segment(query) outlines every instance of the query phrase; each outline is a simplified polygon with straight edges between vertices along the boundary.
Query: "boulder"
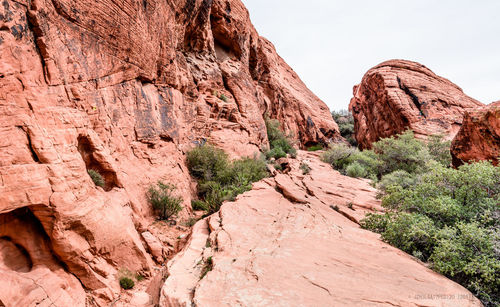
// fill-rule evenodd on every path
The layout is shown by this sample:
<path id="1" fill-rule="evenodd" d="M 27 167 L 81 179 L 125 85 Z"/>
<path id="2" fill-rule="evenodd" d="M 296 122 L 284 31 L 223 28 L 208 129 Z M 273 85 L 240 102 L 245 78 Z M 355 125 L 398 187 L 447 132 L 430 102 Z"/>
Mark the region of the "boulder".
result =
<path id="1" fill-rule="evenodd" d="M 364 76 L 360 84 L 354 87 L 353 94 L 349 107 L 354 117 L 355 127 L 355 136 L 360 148 L 371 148 L 371 144 L 379 140 L 402 132 L 408 129 L 413 130 L 417 138 L 425 138 L 430 135 L 443 135 L 446 139 L 451 140 L 461 127 L 463 116 L 466 111 L 482 106 L 480 102 L 464 94 L 461 88 L 446 79 L 435 74 L 425 66 L 415 62 L 400 60 L 391 60 L 380 64 L 370 69 Z"/>
<path id="2" fill-rule="evenodd" d="M 486 160 L 490 160 L 497 166 L 500 156 L 500 100 L 484 107 L 469 111 L 465 114 L 462 126 L 452 143 L 451 152 L 454 166 L 459 166 L 466 162 Z"/>

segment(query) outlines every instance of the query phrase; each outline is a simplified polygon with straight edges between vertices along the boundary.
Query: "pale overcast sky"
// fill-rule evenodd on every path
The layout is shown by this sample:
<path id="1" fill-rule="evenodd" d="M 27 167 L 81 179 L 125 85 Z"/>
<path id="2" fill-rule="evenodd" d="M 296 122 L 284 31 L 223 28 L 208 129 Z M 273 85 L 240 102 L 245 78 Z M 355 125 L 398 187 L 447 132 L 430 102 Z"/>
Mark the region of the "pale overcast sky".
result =
<path id="1" fill-rule="evenodd" d="M 299 75 L 309 88 L 333 109 L 347 108 L 351 97 L 353 85 L 358 84 L 367 70 L 383 61 L 396 58 L 416 61 L 425 65 L 436 73 L 452 81 L 462 88 L 466 94 L 487 104 L 500 99 L 500 0 L 356 0 L 242 0 L 250 12 L 251 20 L 261 36 L 268 38 L 276 47 L 278 52 Z"/>

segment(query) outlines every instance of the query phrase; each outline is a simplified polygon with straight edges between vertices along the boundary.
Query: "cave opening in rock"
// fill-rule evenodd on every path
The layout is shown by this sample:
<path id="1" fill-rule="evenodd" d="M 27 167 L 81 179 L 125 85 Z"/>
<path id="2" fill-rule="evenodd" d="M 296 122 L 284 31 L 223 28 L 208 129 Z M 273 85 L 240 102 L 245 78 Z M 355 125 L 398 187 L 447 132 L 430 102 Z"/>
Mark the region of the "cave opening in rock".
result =
<path id="1" fill-rule="evenodd" d="M 6 269 L 22 273 L 26 273 L 31 271 L 33 264 L 31 258 L 25 248 L 21 245 L 14 242 L 11 237 L 7 236 L 2 236 L 0 239 L 0 268 Z"/>
<path id="2" fill-rule="evenodd" d="M 109 191 L 118 186 L 118 181 L 116 173 L 111 167 L 104 162 L 102 158 L 98 155 L 95 147 L 91 142 L 88 137 L 84 135 L 80 135 L 78 138 L 78 150 L 82 158 L 85 163 L 87 171 L 93 170 L 94 171 L 101 175 L 104 181 L 104 190 Z"/>
<path id="3" fill-rule="evenodd" d="M 220 17 L 211 14 L 211 26 L 213 37 L 215 50 L 218 61 L 223 61 L 227 59 L 233 59 L 238 60 L 241 58 L 242 52 L 239 42 L 232 38 L 230 33 L 227 33 L 227 29 L 223 26 L 224 20 Z"/>

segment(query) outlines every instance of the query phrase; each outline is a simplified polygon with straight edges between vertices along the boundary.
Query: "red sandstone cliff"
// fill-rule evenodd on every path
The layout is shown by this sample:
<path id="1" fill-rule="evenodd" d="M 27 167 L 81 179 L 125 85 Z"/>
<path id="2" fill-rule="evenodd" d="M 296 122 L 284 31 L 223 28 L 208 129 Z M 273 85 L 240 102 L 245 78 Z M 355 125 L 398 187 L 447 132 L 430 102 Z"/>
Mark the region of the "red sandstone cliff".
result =
<path id="1" fill-rule="evenodd" d="M 463 124 L 460 130 L 457 134 L 452 143 L 451 151 L 454 165 L 459 166 L 465 162 L 487 160 L 493 161 L 496 166 L 500 157 L 500 101 L 468 112 L 464 116 Z"/>
<path id="2" fill-rule="evenodd" d="M 27 306 L 34 302 L 68 306 L 84 306 L 87 295 L 95 305 L 113 301 L 119 288 L 116 279 L 120 267 L 150 275 L 153 264 L 139 233 L 145 231 L 152 216 L 144 195 L 146 187 L 160 179 L 173 180 L 184 195 L 185 207 L 189 207 L 192 184 L 184 163 L 183 152 L 204 137 L 234 155 L 252 155 L 267 143 L 263 114 L 279 119 L 302 144 L 324 142 L 339 136 L 338 129 L 325 104 L 309 91 L 294 72 L 276 53 L 272 44 L 259 36 L 251 24 L 247 10 L 239 0 L 138 1 L 3 0 L 0 9 L 0 239 L 1 301 L 8 305 Z M 105 189 L 96 188 L 87 174 L 87 169 L 95 169 L 105 176 Z"/>
<path id="3" fill-rule="evenodd" d="M 205 303 L 214 288 L 223 289 L 217 297 L 244 295 L 245 289 L 230 293 L 231 284 L 250 275 L 259 277 L 259 260 L 271 281 L 282 282 L 291 271 L 304 287 L 285 297 L 288 301 L 298 295 L 315 302 L 331 302 L 339 285 L 354 290 L 359 278 L 366 278 L 361 290 L 350 293 L 349 301 L 395 304 L 399 301 L 417 303 L 416 295 L 429 292 L 435 284 L 441 293 L 471 295 L 466 290 L 426 269 L 403 253 L 380 242 L 375 235 L 361 230 L 354 222 L 367 211 L 378 206 L 374 190 L 363 181 L 345 179 L 326 165 L 310 161 L 314 174 L 305 179 L 298 171 L 298 161 L 293 162 L 293 173 L 256 184 L 254 191 L 240 197 L 240 208 L 228 203 L 221 212 L 199 223 L 192 236 L 180 242 L 171 239 L 186 230 L 182 225 L 167 226 L 154 222 L 145 195 L 146 187 L 160 179 L 176 184 L 184 199 L 184 207 L 189 209 L 193 186 L 184 162 L 184 152 L 205 138 L 234 155 L 251 155 L 266 144 L 265 113 L 279 120 L 304 145 L 338 138 L 338 129 L 325 105 L 307 89 L 290 67 L 277 55 L 272 45 L 257 34 L 242 3 L 237 0 L 122 1 L 54 0 L 3 0 L 0 9 L 0 305 L 13 306 L 151 306 L 163 284 L 161 265 L 177 251 L 182 250 L 169 265 L 173 275 L 177 266 L 183 275 L 175 275 L 163 288 L 163 302 L 185 296 Z M 182 257 L 206 244 L 207 221 L 211 223 L 224 261 L 239 267 L 233 280 L 217 258 L 214 273 L 203 281 L 202 290 L 194 297 L 193 289 L 180 287 L 180 295 L 167 291 L 180 278 L 186 278 L 188 285 L 197 285 L 199 273 L 182 265 L 193 259 Z M 148 278 L 136 286 L 137 293 L 121 291 L 117 281 L 122 268 L 143 274 Z M 273 263 L 271 250 L 276 250 L 291 265 L 308 264 L 292 271 Z M 87 169 L 97 169 L 105 178 L 105 188 L 97 188 L 87 174 Z M 276 298 L 267 291 L 269 284 L 263 283 L 254 288 L 267 303 Z M 325 240 L 326 244 L 304 262 L 292 253 L 313 250 Z M 245 243 L 258 248 L 240 265 L 231 255 L 248 254 Z M 372 249 L 388 257 L 371 263 Z M 419 278 L 401 276 L 410 265 Z M 335 278 L 338 265 L 345 276 L 355 276 L 346 280 Z M 338 213 L 329 207 L 331 201 L 342 202 Z M 224 236 L 226 224 L 230 241 L 233 233 L 236 245 L 232 246 Z M 383 292 L 374 293 L 372 286 L 388 285 Z M 243 231 L 256 231 L 254 236 L 235 236 Z M 343 200 L 354 202 L 354 210 L 348 209 Z M 371 273 L 380 277 L 371 281 L 366 279 Z M 459 303 L 478 304 L 474 298 Z M 354 259 L 364 266 L 358 271 Z M 337 247 L 334 259 L 329 253 Z"/>
<path id="4" fill-rule="evenodd" d="M 380 64 L 369 70 L 364 76 L 360 84 L 354 87 L 354 96 L 351 100 L 349 107 L 353 114 L 355 121 L 355 136 L 361 148 L 370 148 L 372 143 L 382 138 L 391 136 L 402 132 L 407 129 L 412 129 L 417 137 L 424 138 L 429 135 L 436 134 L 444 135 L 448 139 L 452 139 L 458 131 L 462 123 L 463 114 L 468 110 L 482 106 L 481 103 L 465 95 L 461 89 L 450 81 L 435 74 L 423 65 L 413 62 L 401 60 L 392 60 Z"/>

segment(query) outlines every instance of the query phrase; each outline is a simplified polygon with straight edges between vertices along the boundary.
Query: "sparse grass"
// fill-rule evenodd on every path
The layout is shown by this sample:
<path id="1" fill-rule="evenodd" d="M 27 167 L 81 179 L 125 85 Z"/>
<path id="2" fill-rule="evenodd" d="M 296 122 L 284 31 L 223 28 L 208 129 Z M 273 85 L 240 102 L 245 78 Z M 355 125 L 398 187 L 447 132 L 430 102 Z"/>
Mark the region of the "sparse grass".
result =
<path id="1" fill-rule="evenodd" d="M 236 196 L 251 189 L 252 183 L 260 180 L 268 176 L 266 165 L 263 160 L 255 158 L 245 158 L 233 161 L 229 161 L 228 157 L 222 150 L 218 149 L 211 145 L 206 144 L 195 148 L 187 154 L 188 167 L 193 177 L 198 178 L 198 194 L 200 200 L 192 202 L 193 209 L 201 209 L 211 214 L 217 212 L 224 201 L 229 200 L 234 200 Z"/>
<path id="2" fill-rule="evenodd" d="M 204 201 L 200 200 L 193 200 L 191 201 L 192 209 L 195 211 L 208 211 L 208 209 L 209 209 L 207 205 Z"/>
<path id="3" fill-rule="evenodd" d="M 199 219 L 191 217 L 192 218 L 190 218 L 186 221 L 184 223 L 185 226 L 188 227 L 193 227 Z"/>
<path id="4" fill-rule="evenodd" d="M 156 212 L 157 212 L 160 219 L 164 219 L 166 220 L 179 213 L 182 209 L 181 203 L 183 201 L 181 197 L 174 196 L 173 193 L 176 188 L 174 185 L 164 183 L 159 181 L 156 186 L 151 186 L 147 193 L 148 199 L 151 204 Z"/>
<path id="5" fill-rule="evenodd" d="M 201 275 L 200 276 L 200 280 L 204 278 L 208 272 L 212 271 L 213 269 L 213 261 L 212 256 L 210 256 L 204 261 L 204 265 L 202 269 Z"/>
<path id="6" fill-rule="evenodd" d="M 323 149 L 323 146 L 320 144 L 315 144 L 317 145 L 310 146 L 307 150 L 310 152 L 318 151 Z"/>
<path id="7" fill-rule="evenodd" d="M 145 279 L 146 278 L 142 275 L 138 273 L 136 273 L 135 276 L 136 280 L 140 282 L 141 281 Z"/>
<path id="8" fill-rule="evenodd" d="M 311 169 L 309 165 L 307 163 L 303 162 L 302 162 L 300 166 L 300 168 L 302 171 L 303 175 L 306 175 L 310 173 Z"/>
<path id="9" fill-rule="evenodd" d="M 98 171 L 91 169 L 89 171 L 88 169 L 88 173 L 95 185 L 104 188 L 105 186 L 105 182 L 103 177 Z"/>

